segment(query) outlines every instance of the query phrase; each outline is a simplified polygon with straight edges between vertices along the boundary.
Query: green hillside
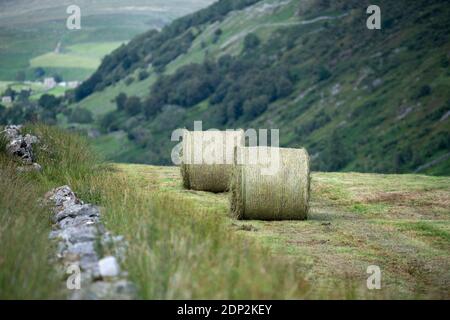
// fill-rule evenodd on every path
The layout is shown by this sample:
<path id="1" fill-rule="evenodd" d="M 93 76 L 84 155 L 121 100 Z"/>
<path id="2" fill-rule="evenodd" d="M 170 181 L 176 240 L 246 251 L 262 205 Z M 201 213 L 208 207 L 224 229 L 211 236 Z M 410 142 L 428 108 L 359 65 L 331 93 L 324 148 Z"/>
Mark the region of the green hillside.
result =
<path id="1" fill-rule="evenodd" d="M 92 111 L 97 116 L 97 124 L 107 136 L 100 139 L 102 144 L 112 132 L 125 131 L 130 139 L 125 143 L 109 143 L 114 160 L 157 163 L 168 163 L 172 144 L 169 140 L 170 132 L 177 127 L 192 127 L 194 120 L 203 120 L 204 127 L 229 128 L 279 128 L 282 146 L 306 146 L 312 155 L 314 169 L 377 172 L 422 172 L 436 174 L 450 174 L 449 78 L 449 10 L 444 1 L 419 1 L 412 3 L 405 1 L 383 1 L 379 3 L 383 13 L 381 30 L 367 30 L 366 25 L 368 2 L 354 1 L 296 1 L 266 0 L 262 1 L 222 1 L 194 15 L 180 19 L 159 33 L 149 32 L 138 37 L 106 59 L 95 74 L 77 91 L 76 104 Z M 131 110 L 116 110 L 115 97 L 122 93 L 140 98 L 140 103 Z M 139 75 L 144 69 L 149 76 L 139 81 Z"/>
<path id="2" fill-rule="evenodd" d="M 174 144 L 170 140 L 171 130 L 180 127 L 192 127 L 194 120 L 203 120 L 204 128 L 279 128 L 282 146 L 306 146 L 312 157 L 313 169 L 320 170 L 378 172 L 392 173 L 417 172 L 444 175 L 450 174 L 450 101 L 449 38 L 450 24 L 448 19 L 450 8 L 444 1 L 379 1 L 382 12 L 382 30 L 370 30 L 366 28 L 368 1 L 224 0 L 194 14 L 177 20 L 160 32 L 150 31 L 137 37 L 105 58 L 97 72 L 76 91 L 71 109 L 77 106 L 90 110 L 95 116 L 95 123 L 88 126 L 100 129 L 103 134 L 97 142 L 113 160 L 135 162 L 167 164 L 170 160 L 170 151 Z M 121 92 L 127 96 L 118 107 L 114 101 Z"/>
<path id="3" fill-rule="evenodd" d="M 130 0 L 125 2 L 117 0 L 104 0 L 96 1 L 80 0 L 75 2 L 68 0 L 59 1 L 41 0 L 0 1 L 0 80 L 13 80 L 24 77 L 28 80 L 33 80 L 39 77 L 36 73 L 36 68 L 41 67 L 49 75 L 57 74 L 68 80 L 84 80 L 99 66 L 101 58 L 122 43 L 151 28 L 161 28 L 175 18 L 199 9 L 209 4 L 213 0 L 176 0 L 168 2 L 163 0 L 150 1 L 142 0 Z M 74 4 L 79 5 L 81 12 L 81 30 L 67 30 L 66 25 L 66 19 L 70 16 L 66 12 L 67 7 Z M 78 44 L 90 46 L 87 57 L 77 49 L 85 49 Z M 54 53 L 58 45 L 61 53 Z"/>

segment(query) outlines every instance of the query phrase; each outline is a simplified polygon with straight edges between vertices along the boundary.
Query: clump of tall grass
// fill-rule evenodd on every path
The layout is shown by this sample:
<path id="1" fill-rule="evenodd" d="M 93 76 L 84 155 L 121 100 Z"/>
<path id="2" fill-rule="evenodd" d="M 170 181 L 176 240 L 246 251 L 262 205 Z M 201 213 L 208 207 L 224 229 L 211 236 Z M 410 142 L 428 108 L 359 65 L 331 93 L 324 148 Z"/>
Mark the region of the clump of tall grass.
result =
<path id="1" fill-rule="evenodd" d="M 49 261 L 49 257 L 53 254 L 54 249 L 48 241 L 48 233 L 50 229 L 48 209 L 39 204 L 38 200 L 42 196 L 40 188 L 35 186 L 32 182 L 24 180 L 16 174 L 15 165 L 2 154 L 0 158 L 0 299 L 39 299 L 58 298 L 60 282 L 55 270 Z"/>
<path id="2" fill-rule="evenodd" d="M 50 209 L 43 206 L 41 200 L 47 191 L 59 185 L 69 184 L 86 200 L 98 199 L 98 191 L 93 189 L 90 180 L 106 172 L 103 164 L 89 149 L 87 144 L 82 137 L 70 134 L 56 128 L 40 125 L 30 125 L 23 128 L 24 134 L 29 133 L 39 136 L 41 142 L 33 147 L 38 162 L 43 166 L 43 172 L 18 173 L 16 169 L 20 163 L 5 153 L 7 142 L 4 136 L 0 134 L 0 299 L 48 299 L 61 297 L 61 277 L 52 264 L 50 258 L 54 255 L 55 249 L 48 239 L 48 234 L 51 229 L 50 214 Z"/>
<path id="3" fill-rule="evenodd" d="M 37 161 L 43 168 L 42 173 L 32 175 L 36 180 L 48 190 L 55 187 L 63 185 L 70 185 L 83 200 L 89 202 L 96 202 L 100 201 L 99 194 L 100 191 L 94 188 L 94 184 L 90 182 L 108 173 L 108 166 L 97 153 L 93 152 L 86 138 L 76 133 L 69 133 L 59 128 L 45 125 L 29 125 L 24 128 L 24 131 L 39 136 L 40 142 L 34 149 L 36 155 Z"/>

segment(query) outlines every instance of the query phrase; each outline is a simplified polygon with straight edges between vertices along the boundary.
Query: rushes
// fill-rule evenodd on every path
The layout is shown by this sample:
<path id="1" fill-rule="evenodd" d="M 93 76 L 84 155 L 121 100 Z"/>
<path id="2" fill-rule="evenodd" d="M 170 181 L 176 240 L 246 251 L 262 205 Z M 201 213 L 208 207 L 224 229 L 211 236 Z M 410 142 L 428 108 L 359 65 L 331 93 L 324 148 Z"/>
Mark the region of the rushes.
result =
<path id="1" fill-rule="evenodd" d="M 38 200 L 41 195 L 41 189 L 17 176 L 14 165 L 0 154 L 0 299 L 40 299 L 59 298 L 60 280 L 57 272 L 52 266 L 49 259 L 53 252 L 53 248 L 49 244 L 47 237 L 50 230 L 49 210 L 39 205 Z"/>

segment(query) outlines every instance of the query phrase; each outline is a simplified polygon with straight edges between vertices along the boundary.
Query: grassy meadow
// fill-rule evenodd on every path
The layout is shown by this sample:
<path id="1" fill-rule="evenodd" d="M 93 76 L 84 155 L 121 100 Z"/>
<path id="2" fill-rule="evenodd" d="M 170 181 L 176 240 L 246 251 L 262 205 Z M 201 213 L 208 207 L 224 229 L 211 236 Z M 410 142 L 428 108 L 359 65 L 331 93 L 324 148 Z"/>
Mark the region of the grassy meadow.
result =
<path id="1" fill-rule="evenodd" d="M 414 175 L 387 175 L 348 173 L 312 173 L 312 208 L 308 221 L 237 221 L 229 217 L 228 193 L 216 194 L 182 189 L 179 168 L 126 164 L 109 164 L 96 157 L 84 138 L 47 126 L 30 126 L 25 129 L 41 137 L 41 144 L 36 148 L 38 161 L 45 169 L 40 173 L 15 174 L 15 162 L 1 153 L 0 232 L 0 289 L 0 298 L 32 298 L 43 299 L 64 297 L 63 278 L 49 261 L 55 249 L 47 239 L 50 230 L 49 209 L 38 205 L 40 198 L 52 187 L 69 184 L 84 201 L 95 203 L 102 208 L 102 218 L 109 230 L 125 236 L 128 246 L 125 268 L 138 287 L 140 299 L 281 299 L 314 298 L 326 299 L 449 298 L 449 207 L 450 197 L 449 178 Z M 382 270 L 382 290 L 366 289 L 366 267 L 377 264 Z"/>
<path id="2" fill-rule="evenodd" d="M 204 211 L 221 221 L 228 232 L 252 241 L 270 251 L 271 255 L 287 260 L 295 266 L 295 276 L 306 279 L 308 291 L 297 292 L 296 298 L 380 299 L 449 298 L 449 273 L 450 217 L 449 204 L 450 198 L 449 177 L 430 177 L 418 175 L 386 175 L 351 173 L 312 173 L 312 207 L 308 221 L 237 221 L 229 217 L 228 194 L 217 194 L 182 189 L 179 168 L 124 164 L 117 166 L 123 173 L 140 181 L 140 189 L 163 197 L 165 205 L 173 211 L 183 211 L 192 217 Z M 370 265 L 378 265 L 382 271 L 382 289 L 370 291 L 366 287 L 366 268 Z M 124 220 L 133 220 L 130 215 Z"/>
<path id="3" fill-rule="evenodd" d="M 85 74 L 83 78 L 85 78 L 91 74 L 100 64 L 103 57 L 121 45 L 123 42 L 95 42 L 93 43 L 85 43 L 69 46 L 61 53 L 49 52 L 39 56 L 35 57 L 30 60 L 30 67 L 35 68 L 40 67 L 45 68 L 49 68 L 58 74 L 58 70 L 62 70 L 66 78 L 73 79 L 80 79 L 76 73 Z M 74 71 L 70 74 L 70 70 Z"/>

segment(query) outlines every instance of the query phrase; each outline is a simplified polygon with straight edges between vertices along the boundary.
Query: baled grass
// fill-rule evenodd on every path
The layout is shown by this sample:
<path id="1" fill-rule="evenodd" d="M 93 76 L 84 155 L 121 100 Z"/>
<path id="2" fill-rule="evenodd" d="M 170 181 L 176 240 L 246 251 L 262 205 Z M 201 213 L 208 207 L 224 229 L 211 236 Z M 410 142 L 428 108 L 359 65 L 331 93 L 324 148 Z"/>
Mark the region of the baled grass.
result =
<path id="1" fill-rule="evenodd" d="M 231 183 L 230 202 L 231 214 L 237 218 L 242 219 L 283 220 L 303 220 L 307 219 L 309 204 L 310 180 L 309 155 L 305 149 L 262 147 L 243 147 L 236 149 L 235 165 Z"/>
<path id="2" fill-rule="evenodd" d="M 181 173 L 183 180 L 183 186 L 188 189 L 216 192 L 224 192 L 228 190 L 233 169 L 233 165 L 234 151 L 236 146 L 245 146 L 245 135 L 243 130 L 235 131 L 192 131 L 184 130 L 183 139 Z M 195 163 L 200 160 L 202 163 Z"/>

